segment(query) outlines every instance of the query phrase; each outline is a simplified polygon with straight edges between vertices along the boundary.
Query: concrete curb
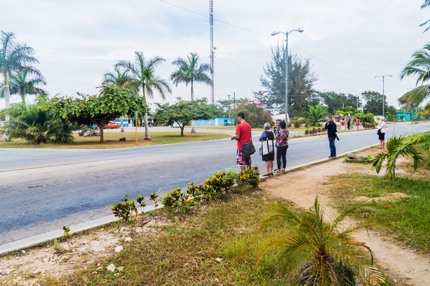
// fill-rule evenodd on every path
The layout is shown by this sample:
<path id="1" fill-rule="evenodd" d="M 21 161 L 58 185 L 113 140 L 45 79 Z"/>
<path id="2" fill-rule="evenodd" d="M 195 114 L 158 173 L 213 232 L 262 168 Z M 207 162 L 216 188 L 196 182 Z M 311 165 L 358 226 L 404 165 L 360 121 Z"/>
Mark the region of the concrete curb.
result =
<path id="1" fill-rule="evenodd" d="M 0 256 L 4 255 L 11 252 L 32 247 L 49 241 L 63 237 L 63 233 L 62 229 L 58 229 L 53 231 L 29 237 L 15 241 L 0 245 Z M 118 221 L 120 219 L 112 215 L 103 217 L 78 224 L 69 226 L 71 230 L 70 234 L 78 233 L 95 228 L 114 222 Z M 333 159 L 325 158 L 294 166 L 287 168 L 287 171 L 294 171 L 294 170 L 332 160 Z M 379 145 L 375 144 L 350 151 L 351 152 L 342 153 L 337 157 L 342 157 L 350 153 L 364 150 Z M 146 206 L 143 210 L 143 212 L 148 212 L 156 209 L 152 204 L 151 206 Z M 270 179 L 267 177 L 259 177 L 263 181 Z M 162 206 L 158 206 L 157 209 L 162 208 Z"/>

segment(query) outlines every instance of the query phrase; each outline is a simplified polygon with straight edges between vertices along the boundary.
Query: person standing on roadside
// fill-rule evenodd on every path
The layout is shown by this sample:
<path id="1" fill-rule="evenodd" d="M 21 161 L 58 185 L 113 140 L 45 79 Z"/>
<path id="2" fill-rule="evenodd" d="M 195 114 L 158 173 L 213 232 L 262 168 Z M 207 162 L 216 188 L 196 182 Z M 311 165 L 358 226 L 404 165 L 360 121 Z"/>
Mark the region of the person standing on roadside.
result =
<path id="1" fill-rule="evenodd" d="M 340 119 L 341 131 L 345 131 L 345 121 L 343 117 L 343 115 Z"/>
<path id="2" fill-rule="evenodd" d="M 288 142 L 289 132 L 286 125 L 285 121 L 281 121 L 280 124 L 277 134 L 275 135 L 277 151 L 277 162 L 278 172 L 281 173 L 285 173 L 286 165 L 287 161 L 286 160 L 286 155 L 288 147 Z"/>
<path id="3" fill-rule="evenodd" d="M 283 121 L 281 119 L 277 119 L 275 122 L 274 133 L 276 135 L 280 127 L 280 123 Z"/>
<path id="4" fill-rule="evenodd" d="M 347 123 L 347 130 L 350 130 L 351 126 L 351 121 L 352 119 L 350 114 L 348 114 L 346 119 Z"/>
<path id="5" fill-rule="evenodd" d="M 330 154 L 331 155 L 327 158 L 332 159 L 336 158 L 336 152 L 335 141 L 337 137 L 337 128 L 336 124 L 333 120 L 333 118 L 334 117 L 331 116 L 327 117 L 327 121 L 325 125 L 325 128 L 327 131 L 329 142 Z"/>
<path id="6" fill-rule="evenodd" d="M 356 124 L 355 122 L 357 130 L 358 131 L 359 130 L 360 122 L 360 118 L 356 118 Z"/>
<path id="7" fill-rule="evenodd" d="M 262 176 L 273 176 L 273 164 L 275 151 L 274 150 L 274 141 L 275 137 L 274 133 L 270 129 L 271 127 L 269 123 L 265 123 L 263 127 L 264 129 L 263 133 L 260 135 L 259 140 L 262 144 L 261 150 L 262 152 L 262 159 L 266 164 L 266 173 Z"/>
<path id="8" fill-rule="evenodd" d="M 385 147 L 385 131 L 386 121 L 384 117 L 381 117 L 380 120 L 381 120 L 377 127 L 377 132 L 379 139 L 380 143 L 380 147 L 377 148 L 380 149 L 384 149 Z"/>
<path id="9" fill-rule="evenodd" d="M 242 151 L 243 151 L 242 144 L 246 144 L 251 142 L 252 138 L 252 131 L 251 126 L 247 123 L 245 119 L 245 115 L 242 111 L 238 113 L 237 118 L 239 123 L 237 126 L 235 135 L 231 137 L 231 140 L 237 140 L 237 153 L 236 162 L 239 167 L 240 165 L 242 169 L 246 168 L 251 166 L 251 156 L 249 155 L 244 155 Z"/>

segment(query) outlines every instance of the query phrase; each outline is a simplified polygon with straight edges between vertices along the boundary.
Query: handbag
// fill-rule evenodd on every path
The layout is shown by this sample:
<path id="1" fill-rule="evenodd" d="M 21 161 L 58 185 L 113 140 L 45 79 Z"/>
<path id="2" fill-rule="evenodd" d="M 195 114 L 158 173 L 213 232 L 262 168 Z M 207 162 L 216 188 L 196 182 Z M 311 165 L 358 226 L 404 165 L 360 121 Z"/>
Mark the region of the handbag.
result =
<path id="1" fill-rule="evenodd" d="M 378 129 L 377 134 L 377 135 L 381 135 L 381 129 Z"/>
<path id="2" fill-rule="evenodd" d="M 249 143 L 245 143 L 245 144 L 240 143 L 242 148 L 242 154 L 246 156 L 249 156 L 255 153 L 256 151 L 254 145 L 252 141 L 252 131 L 250 139 L 251 138 Z"/>

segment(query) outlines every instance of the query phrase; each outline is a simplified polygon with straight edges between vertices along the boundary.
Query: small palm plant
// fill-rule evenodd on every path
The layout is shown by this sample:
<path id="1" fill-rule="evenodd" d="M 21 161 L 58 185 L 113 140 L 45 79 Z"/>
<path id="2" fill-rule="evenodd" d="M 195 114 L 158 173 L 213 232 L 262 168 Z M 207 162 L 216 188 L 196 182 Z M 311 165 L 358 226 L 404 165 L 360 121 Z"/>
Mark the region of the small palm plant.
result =
<path id="1" fill-rule="evenodd" d="M 376 172 L 379 173 L 385 160 L 387 161 L 386 168 L 387 173 L 393 181 L 396 176 L 396 167 L 397 159 L 401 156 L 405 157 L 407 156 L 411 156 L 413 160 L 413 168 L 417 170 L 419 162 L 423 159 L 416 145 L 419 143 L 419 139 L 413 138 L 409 138 L 402 136 L 397 137 L 393 135 L 388 141 L 386 145 L 388 151 L 377 154 L 372 162 L 372 167 L 375 168 Z"/>
<path id="2" fill-rule="evenodd" d="M 269 216 L 263 222 L 262 227 L 279 226 L 285 227 L 289 234 L 281 236 L 273 249 L 279 250 L 279 267 L 286 272 L 286 278 L 289 285 L 355 285 L 356 280 L 365 285 L 382 285 L 386 282 L 384 277 L 377 267 L 373 266 L 373 255 L 371 249 L 363 243 L 358 242 L 351 238 L 351 232 L 366 226 L 361 223 L 348 228 L 342 228 L 342 223 L 347 216 L 361 206 L 357 205 L 344 211 L 329 223 L 324 222 L 324 214 L 317 197 L 311 210 L 299 213 L 279 204 L 274 204 L 271 208 Z M 361 251 L 360 247 L 369 251 L 370 255 Z"/>

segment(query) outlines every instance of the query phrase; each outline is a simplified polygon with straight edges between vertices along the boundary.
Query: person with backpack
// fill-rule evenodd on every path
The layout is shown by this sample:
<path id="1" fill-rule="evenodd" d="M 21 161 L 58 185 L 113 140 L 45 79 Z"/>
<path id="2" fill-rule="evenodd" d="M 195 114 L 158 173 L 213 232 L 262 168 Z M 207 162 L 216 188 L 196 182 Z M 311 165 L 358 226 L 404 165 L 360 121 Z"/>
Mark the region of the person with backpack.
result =
<path id="1" fill-rule="evenodd" d="M 287 161 L 286 160 L 286 155 L 288 147 L 288 142 L 289 132 L 286 125 L 285 121 L 281 121 L 283 122 L 280 122 L 280 127 L 278 130 L 277 134 L 275 135 L 277 151 L 277 162 L 278 172 L 281 173 L 285 173 L 286 165 Z"/>
<path id="2" fill-rule="evenodd" d="M 273 164 L 275 152 L 274 149 L 274 141 L 275 137 L 274 132 L 270 131 L 271 127 L 269 123 L 265 123 L 263 127 L 264 129 L 263 133 L 259 136 L 259 141 L 263 143 L 260 149 L 260 155 L 262 155 L 262 159 L 266 164 L 266 173 L 262 176 L 273 176 Z"/>

